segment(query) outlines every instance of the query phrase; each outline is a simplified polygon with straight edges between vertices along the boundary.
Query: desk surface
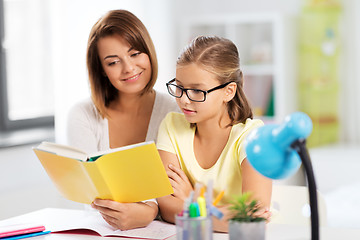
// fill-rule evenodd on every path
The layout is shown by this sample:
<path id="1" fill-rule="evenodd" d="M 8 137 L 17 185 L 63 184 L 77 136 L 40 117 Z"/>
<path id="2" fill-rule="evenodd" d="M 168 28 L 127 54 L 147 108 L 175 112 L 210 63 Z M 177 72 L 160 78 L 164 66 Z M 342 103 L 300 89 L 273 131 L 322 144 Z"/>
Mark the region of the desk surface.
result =
<path id="1" fill-rule="evenodd" d="M 311 230 L 310 226 L 298 226 L 292 225 L 274 224 L 270 223 L 266 225 L 266 240 L 307 240 L 311 239 Z M 76 231 L 57 233 L 53 233 L 35 237 L 32 237 L 31 240 L 91 240 L 100 239 L 109 240 L 134 239 L 136 238 L 120 237 L 101 237 L 96 234 L 89 234 L 89 231 L 76 230 Z M 360 229 L 333 228 L 329 227 L 320 227 L 320 239 L 325 240 L 354 239 L 360 239 Z M 27 219 L 26 216 L 33 218 L 43 211 L 39 211 L 17 217 L 11 219 L 0 221 L 0 226 L 9 225 L 8 223 L 14 224 L 15 223 L 24 223 L 20 221 Z M 214 233 L 214 240 L 225 240 L 229 239 L 228 234 Z M 172 236 L 167 240 L 176 240 L 176 236 Z"/>
<path id="2" fill-rule="evenodd" d="M 310 234 L 310 228 L 303 226 L 284 225 L 274 224 L 268 224 L 266 232 L 266 240 L 307 240 L 311 239 Z M 63 233 L 52 233 L 45 235 L 32 238 L 30 239 L 35 240 L 97 240 L 101 239 L 108 240 L 128 240 L 132 238 L 114 237 L 103 237 L 92 235 L 85 234 Z M 325 240 L 353 239 L 360 239 L 360 229 L 355 229 L 333 228 L 323 227 L 320 231 L 320 239 Z M 227 234 L 214 233 L 214 240 L 225 240 L 229 239 Z M 171 237 L 167 240 L 176 240 L 176 236 Z"/>

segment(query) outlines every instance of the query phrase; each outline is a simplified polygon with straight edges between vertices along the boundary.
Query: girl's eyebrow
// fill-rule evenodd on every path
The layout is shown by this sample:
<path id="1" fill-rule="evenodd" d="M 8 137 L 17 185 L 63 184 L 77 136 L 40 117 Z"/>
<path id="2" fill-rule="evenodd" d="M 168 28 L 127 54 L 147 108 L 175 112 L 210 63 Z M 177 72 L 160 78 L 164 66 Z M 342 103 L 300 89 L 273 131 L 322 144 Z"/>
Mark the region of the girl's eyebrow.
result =
<path id="1" fill-rule="evenodd" d="M 195 83 L 193 84 L 189 84 L 190 88 L 194 88 L 195 89 L 199 87 L 200 87 L 200 88 L 205 86 L 201 83 Z M 181 81 L 179 81 L 176 77 L 175 80 L 176 83 L 181 85 Z"/>

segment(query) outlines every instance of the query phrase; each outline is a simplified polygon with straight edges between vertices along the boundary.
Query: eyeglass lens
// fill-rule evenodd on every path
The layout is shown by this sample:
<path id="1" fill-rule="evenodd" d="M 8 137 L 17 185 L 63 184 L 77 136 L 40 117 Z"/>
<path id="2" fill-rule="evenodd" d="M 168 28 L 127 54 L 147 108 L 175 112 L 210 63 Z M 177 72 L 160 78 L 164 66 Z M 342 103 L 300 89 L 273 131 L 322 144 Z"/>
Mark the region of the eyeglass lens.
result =
<path id="1" fill-rule="evenodd" d="M 178 86 L 171 84 L 169 84 L 168 87 L 170 94 L 176 97 L 180 98 L 183 94 L 184 90 L 189 99 L 193 101 L 204 101 L 205 99 L 205 92 L 200 90 L 192 89 L 184 89 Z"/>

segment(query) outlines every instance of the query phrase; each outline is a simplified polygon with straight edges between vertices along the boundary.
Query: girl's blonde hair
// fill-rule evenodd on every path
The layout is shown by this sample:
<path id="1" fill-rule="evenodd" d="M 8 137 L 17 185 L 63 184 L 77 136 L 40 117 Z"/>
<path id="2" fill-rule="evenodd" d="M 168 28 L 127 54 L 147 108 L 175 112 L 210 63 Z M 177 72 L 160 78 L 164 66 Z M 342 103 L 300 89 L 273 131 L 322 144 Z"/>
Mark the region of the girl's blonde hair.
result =
<path id="1" fill-rule="evenodd" d="M 190 44 L 184 48 L 184 49 L 180 54 L 177 61 L 177 67 L 179 67 L 194 63 L 215 75 L 217 80 L 222 84 L 233 81 L 237 84 L 236 94 L 232 100 L 227 103 L 227 109 L 232 125 L 239 123 L 245 123 L 247 118 L 253 118 L 253 114 L 251 108 L 243 90 L 243 75 L 240 69 L 240 61 L 237 48 L 233 42 L 224 38 L 213 36 L 199 36 L 192 40 Z"/>
<path id="2" fill-rule="evenodd" d="M 96 22 L 92 28 L 89 36 L 87 50 L 87 66 L 91 91 L 91 97 L 97 109 L 102 117 L 108 116 L 106 112 L 106 107 L 108 107 L 111 101 L 117 98 L 119 93 L 117 89 L 112 85 L 107 77 L 106 77 L 99 58 L 97 44 L 100 39 L 107 36 L 118 35 L 125 39 L 133 48 L 148 55 L 150 60 L 152 73 L 151 78 L 142 93 L 144 93 L 152 90 L 157 78 L 158 70 L 158 64 L 154 45 L 148 32 L 144 25 L 135 15 L 128 11 L 124 10 L 114 10 L 110 11 Z"/>

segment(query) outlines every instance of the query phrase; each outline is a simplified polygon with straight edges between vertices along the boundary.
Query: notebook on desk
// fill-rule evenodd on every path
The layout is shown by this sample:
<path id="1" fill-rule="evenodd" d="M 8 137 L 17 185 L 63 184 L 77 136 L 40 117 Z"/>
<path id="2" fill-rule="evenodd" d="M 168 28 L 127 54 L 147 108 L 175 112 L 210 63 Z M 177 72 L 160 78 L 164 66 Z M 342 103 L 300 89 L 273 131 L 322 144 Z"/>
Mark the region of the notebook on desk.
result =
<path id="1" fill-rule="evenodd" d="M 59 208 L 47 208 L 9 219 L 0 221 L 0 227 L 4 226 L 8 226 L 16 224 L 40 224 L 44 225 L 47 231 L 51 231 L 52 233 L 81 230 L 82 232 L 87 231 L 91 234 L 95 233 L 101 236 L 115 236 L 132 238 L 155 239 L 166 239 L 176 234 L 176 229 L 175 225 L 159 221 L 154 221 L 146 227 L 123 231 L 115 229 L 105 222 L 101 216 L 97 211 L 87 210 L 57 209 Z"/>

